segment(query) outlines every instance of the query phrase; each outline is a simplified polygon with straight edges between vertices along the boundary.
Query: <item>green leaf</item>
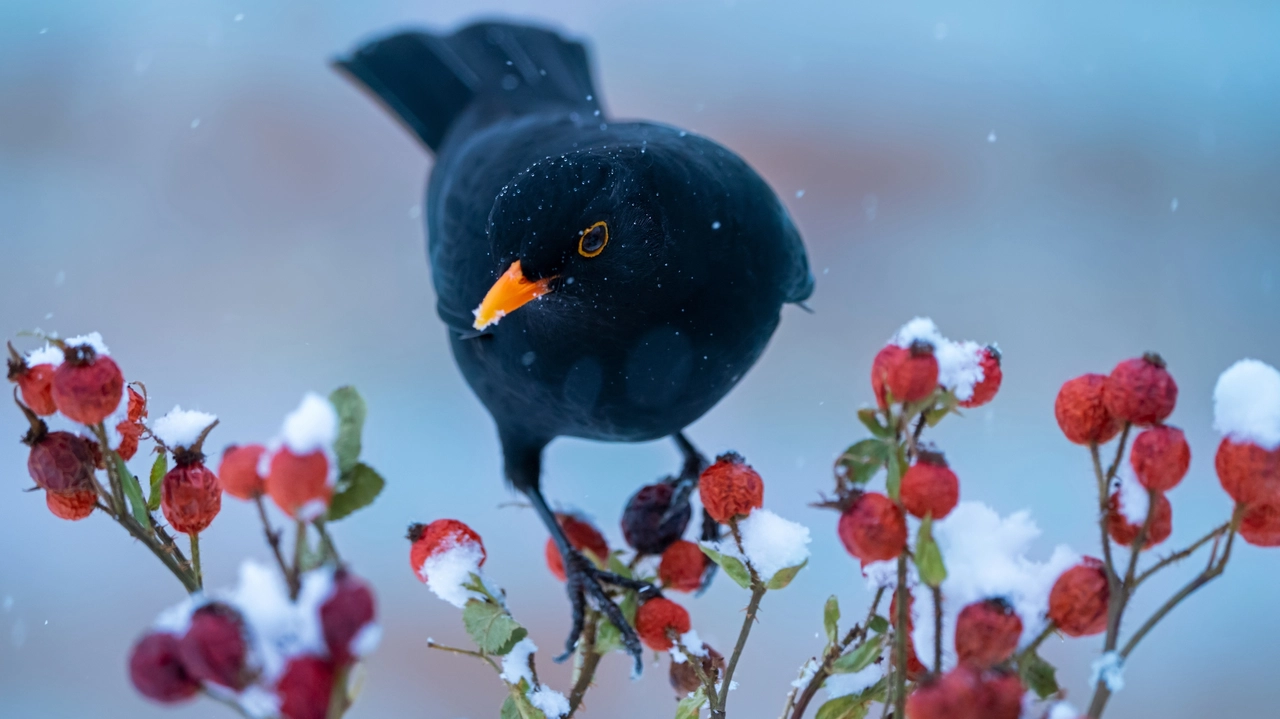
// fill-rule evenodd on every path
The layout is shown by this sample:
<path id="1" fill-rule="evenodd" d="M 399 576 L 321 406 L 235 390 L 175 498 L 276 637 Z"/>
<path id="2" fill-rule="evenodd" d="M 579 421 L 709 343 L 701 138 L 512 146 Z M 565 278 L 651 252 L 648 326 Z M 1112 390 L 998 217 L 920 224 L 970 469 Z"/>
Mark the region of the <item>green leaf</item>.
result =
<path id="1" fill-rule="evenodd" d="M 1025 686 L 1030 687 L 1042 700 L 1058 692 L 1059 688 L 1055 675 L 1056 669 L 1036 653 L 1032 652 L 1022 656 L 1019 662 L 1019 674 Z"/>
<path id="2" fill-rule="evenodd" d="M 621 560 L 622 550 L 618 550 L 613 552 L 609 555 L 607 565 L 608 571 L 623 577 L 630 579 L 634 578 L 632 570 Z"/>
<path id="3" fill-rule="evenodd" d="M 493 603 L 472 599 L 467 602 L 463 612 L 463 620 L 466 631 L 482 652 L 493 655 L 505 655 L 521 640 L 527 636 L 527 630 L 517 623 L 505 609 Z"/>
<path id="4" fill-rule="evenodd" d="M 160 451 L 150 471 L 150 491 L 147 506 L 148 510 L 155 511 L 159 509 L 161 500 L 161 487 L 163 478 L 167 472 L 167 453 Z"/>
<path id="5" fill-rule="evenodd" d="M 869 638 L 853 650 L 839 657 L 832 665 L 831 670 L 833 674 L 853 673 L 861 671 L 869 666 L 880 656 L 885 638 L 884 634 L 878 634 Z"/>
<path id="6" fill-rule="evenodd" d="M 867 714 L 869 701 L 863 699 L 858 695 L 847 695 L 829 700 L 818 709 L 815 719 L 863 719 Z"/>
<path id="7" fill-rule="evenodd" d="M 507 694 L 500 711 L 500 719 L 522 719 L 520 712 L 510 694 Z"/>
<path id="8" fill-rule="evenodd" d="M 890 438 L 892 434 L 889 429 L 880 423 L 878 410 L 868 407 L 857 410 L 857 415 L 860 421 L 866 426 L 873 436 L 882 439 Z"/>
<path id="9" fill-rule="evenodd" d="M 831 595 L 826 602 L 824 608 L 823 622 L 829 645 L 838 642 L 838 623 L 841 615 L 837 595 Z"/>
<path id="10" fill-rule="evenodd" d="M 769 581 L 766 586 L 767 589 L 772 590 L 782 589 L 788 586 L 801 569 L 807 565 L 808 559 L 800 564 L 778 570 Z"/>
<path id="11" fill-rule="evenodd" d="M 890 450 L 888 460 L 888 475 L 886 481 L 886 489 L 889 497 L 897 502 L 899 498 L 899 490 L 902 476 L 908 466 L 902 445 Z"/>
<path id="12" fill-rule="evenodd" d="M 500 719 L 545 719 L 545 713 L 532 706 L 525 694 L 519 695 L 519 699 L 513 699 L 512 695 L 508 694 L 501 708 Z"/>
<path id="13" fill-rule="evenodd" d="M 872 617 L 869 622 L 869 629 L 878 633 L 884 633 L 888 631 L 890 627 L 890 622 L 883 616 L 877 614 Z"/>
<path id="14" fill-rule="evenodd" d="M 701 687 L 690 695 L 680 700 L 678 704 L 675 719 L 698 719 L 701 707 L 706 703 L 707 699 L 704 693 L 704 689 Z"/>
<path id="15" fill-rule="evenodd" d="M 385 487 L 385 481 L 375 470 L 363 463 L 357 463 L 353 468 L 340 477 L 328 511 L 328 521 L 335 521 L 343 518 L 355 511 L 371 504 Z"/>
<path id="16" fill-rule="evenodd" d="M 751 584 L 750 574 L 743 562 L 735 557 L 723 554 L 704 545 L 700 544 L 702 552 L 724 570 L 727 575 L 743 588 L 750 588 Z"/>
<path id="17" fill-rule="evenodd" d="M 932 516 L 927 514 L 920 527 L 914 556 L 914 560 L 921 580 L 930 587 L 938 588 L 946 578 L 947 573 L 941 552 L 936 542 L 932 536 Z"/>
<path id="18" fill-rule="evenodd" d="M 924 415 L 926 423 L 929 427 L 933 427 L 940 423 L 946 416 L 954 411 L 958 404 L 958 402 L 953 391 L 947 390 L 938 397 L 935 405 L 924 411 Z"/>
<path id="19" fill-rule="evenodd" d="M 837 477 L 859 485 L 865 484 L 873 478 L 889 459 L 889 446 L 879 439 L 865 439 L 851 446 L 836 460 L 835 469 Z"/>
<path id="20" fill-rule="evenodd" d="M 340 474 L 346 474 L 356 466 L 362 446 L 362 432 L 367 413 L 366 403 L 359 393 L 352 386 L 345 386 L 333 391 L 328 399 L 334 407 L 339 419 L 338 435 L 332 447 L 337 458 Z"/>
<path id="21" fill-rule="evenodd" d="M 133 517 L 144 529 L 151 530 L 151 522 L 147 503 L 143 498 L 140 485 L 136 477 L 131 473 L 123 460 L 114 451 L 110 453 L 116 465 L 117 473 L 119 475 L 124 492 L 128 498 Z"/>

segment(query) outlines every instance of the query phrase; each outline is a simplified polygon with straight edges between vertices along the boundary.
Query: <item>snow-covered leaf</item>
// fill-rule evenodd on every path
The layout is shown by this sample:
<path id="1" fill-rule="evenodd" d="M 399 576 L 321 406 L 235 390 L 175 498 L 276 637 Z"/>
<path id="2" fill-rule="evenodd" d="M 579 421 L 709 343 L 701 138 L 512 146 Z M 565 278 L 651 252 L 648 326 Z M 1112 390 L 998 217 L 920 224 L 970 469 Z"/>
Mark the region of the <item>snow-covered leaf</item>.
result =
<path id="1" fill-rule="evenodd" d="M 463 610 L 463 620 L 466 630 L 471 638 L 484 653 L 495 655 L 503 655 L 510 651 L 518 642 L 527 636 L 527 630 L 516 622 L 505 609 L 493 603 L 470 599 Z"/>
<path id="2" fill-rule="evenodd" d="M 848 695 L 829 700 L 818 709 L 815 719 L 861 719 L 867 715 L 869 701 L 865 700 L 858 695 Z"/>
<path id="3" fill-rule="evenodd" d="M 742 561 L 737 558 L 723 554 L 704 545 L 699 545 L 702 550 L 712 561 L 723 569 L 727 575 L 743 588 L 749 588 L 751 584 L 750 574 Z"/>
<path id="4" fill-rule="evenodd" d="M 355 511 L 371 504 L 385 487 L 385 481 L 375 470 L 363 463 L 357 463 L 350 471 L 346 472 L 340 477 L 328 511 L 328 520 L 333 521 L 341 519 Z"/>
<path id="5" fill-rule="evenodd" d="M 367 406 L 361 395 L 352 386 L 343 386 L 330 393 L 329 400 L 338 415 L 338 432 L 333 444 L 333 449 L 338 461 L 339 472 L 344 475 L 355 468 L 362 448 L 362 432 L 367 413 Z"/>
<path id="6" fill-rule="evenodd" d="M 859 672 L 868 667 L 880 656 L 884 641 L 886 635 L 878 634 L 869 638 L 856 648 L 836 659 L 831 668 L 832 674 L 841 674 Z"/>

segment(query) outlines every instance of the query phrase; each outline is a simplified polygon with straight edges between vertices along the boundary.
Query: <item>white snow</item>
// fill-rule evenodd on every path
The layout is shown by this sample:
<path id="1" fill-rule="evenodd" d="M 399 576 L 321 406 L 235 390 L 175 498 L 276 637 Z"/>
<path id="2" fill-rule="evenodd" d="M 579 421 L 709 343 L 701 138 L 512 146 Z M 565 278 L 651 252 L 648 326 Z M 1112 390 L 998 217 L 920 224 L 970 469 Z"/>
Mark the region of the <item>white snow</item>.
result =
<path id="1" fill-rule="evenodd" d="M 671 658 L 674 663 L 683 663 L 687 661 L 690 655 L 696 657 L 704 657 L 708 654 L 704 647 L 704 643 L 695 630 L 692 629 L 679 637 L 678 645 L 674 645 L 669 651 Z"/>
<path id="2" fill-rule="evenodd" d="M 83 345 L 90 345 L 98 355 L 110 355 L 109 351 L 104 342 L 101 334 L 95 331 L 87 334 L 74 337 L 64 340 L 64 343 L 68 346 L 75 347 Z"/>
<path id="3" fill-rule="evenodd" d="M 869 589 L 873 591 L 883 588 L 891 588 L 896 585 L 897 567 L 896 559 L 867 563 L 862 569 L 863 574 L 867 581 Z"/>
<path id="4" fill-rule="evenodd" d="M 815 676 L 820 664 L 816 658 L 810 658 L 802 667 L 799 677 L 791 682 L 791 686 L 798 689 L 804 689 Z"/>
<path id="5" fill-rule="evenodd" d="M 517 643 L 507 654 L 502 657 L 502 671 L 499 678 L 513 685 L 518 685 L 523 678 L 530 687 L 535 686 L 530 659 L 537 650 L 536 644 L 527 637 Z"/>
<path id="6" fill-rule="evenodd" d="M 192 595 L 175 605 L 161 612 L 152 624 L 152 628 L 156 631 L 181 636 L 185 634 L 189 628 L 192 615 L 197 606 L 204 603 L 204 596 Z"/>
<path id="7" fill-rule="evenodd" d="M 429 589 L 440 598 L 459 608 L 463 608 L 468 600 L 474 598 L 483 598 L 479 594 L 466 588 L 464 584 L 469 582 L 472 574 L 481 575 L 480 564 L 484 557 L 483 549 L 474 542 L 461 542 L 445 548 L 428 557 L 419 569 L 420 576 L 424 577 Z"/>
<path id="8" fill-rule="evenodd" d="M 943 336 L 931 319 L 917 316 L 901 327 L 889 342 L 908 349 L 914 341 L 926 342 L 932 346 L 939 366 L 939 385 L 953 392 L 960 401 L 971 399 L 974 386 L 983 380 L 985 375 L 981 362 L 983 346 L 971 341 L 952 341 Z"/>
<path id="9" fill-rule="evenodd" d="M 307 454 L 317 451 L 328 451 L 336 438 L 338 427 L 338 416 L 332 404 L 326 399 L 317 394 L 308 392 L 304 397 L 298 408 L 285 417 L 282 432 L 284 444 L 294 453 L 300 455 Z"/>
<path id="10" fill-rule="evenodd" d="M 1126 462 L 1118 472 L 1119 480 L 1119 511 L 1129 523 L 1140 527 L 1145 522 L 1149 509 L 1150 497 L 1147 489 L 1140 484 L 1129 465 Z"/>
<path id="11" fill-rule="evenodd" d="M 568 714 L 570 709 L 568 699 L 562 694 L 544 685 L 542 685 L 528 695 L 529 700 L 532 705 L 543 712 L 547 719 L 555 719 Z"/>
<path id="12" fill-rule="evenodd" d="M 1101 680 L 1112 693 L 1117 692 L 1124 688 L 1125 684 L 1123 676 L 1124 665 L 1123 660 L 1116 651 L 1110 651 L 1101 656 L 1091 664 L 1091 673 L 1089 684 L 1094 686 Z"/>
<path id="13" fill-rule="evenodd" d="M 152 427 L 153 434 L 170 449 L 179 447 L 188 448 L 194 444 L 204 430 L 218 419 L 215 415 L 201 411 L 185 410 L 176 405 L 169 413 L 155 420 Z"/>
<path id="14" fill-rule="evenodd" d="M 297 603 L 290 601 L 288 589 L 278 568 L 248 560 L 241 565 L 239 585 L 233 590 L 216 595 L 240 612 L 250 630 L 251 640 L 251 664 L 260 667 L 269 684 L 279 677 L 291 657 L 304 653 L 323 656 L 327 653 L 318 611 L 320 605 L 333 591 L 333 571 L 330 567 L 314 570 L 304 575 Z"/>
<path id="15" fill-rule="evenodd" d="M 279 700 L 275 693 L 265 688 L 255 684 L 247 687 L 238 697 L 238 703 L 245 713 L 254 719 L 268 719 L 279 715 Z M 217 685 L 206 685 L 207 689 Z"/>
<path id="16" fill-rule="evenodd" d="M 363 626 L 359 632 L 349 642 L 348 649 L 353 656 L 361 658 L 368 656 L 374 652 L 380 643 L 383 633 L 381 625 L 376 622 L 369 622 Z"/>
<path id="17" fill-rule="evenodd" d="M 779 570 L 799 565 L 809 558 L 810 530 L 805 526 L 785 519 L 766 509 L 756 509 L 747 517 L 737 522 L 742 541 L 741 553 L 731 537 L 707 545 L 723 554 L 746 560 L 756 571 L 762 581 L 768 583 Z"/>
<path id="18" fill-rule="evenodd" d="M 1243 359 L 1238 361 L 1220 375 L 1214 390 L 1214 428 L 1223 435 L 1238 443 L 1252 442 L 1267 450 L 1273 450 L 1280 446 L 1280 371 L 1264 362 L 1252 359 Z"/>
<path id="19" fill-rule="evenodd" d="M 1068 702 L 1064 701 L 1059 701 L 1053 705 L 1048 714 L 1046 719 L 1078 719 L 1081 715 L 1075 707 Z"/>
<path id="20" fill-rule="evenodd" d="M 882 661 L 878 663 L 873 663 L 861 671 L 853 673 L 832 675 L 826 679 L 823 687 L 827 692 L 829 698 L 835 698 L 859 693 L 876 684 L 884 675 L 888 661 Z"/>
<path id="21" fill-rule="evenodd" d="M 56 368 L 64 361 L 64 355 L 61 349 L 47 342 L 42 348 L 32 351 L 26 355 L 25 360 L 29 367 L 33 367 L 40 364 L 48 364 Z"/>

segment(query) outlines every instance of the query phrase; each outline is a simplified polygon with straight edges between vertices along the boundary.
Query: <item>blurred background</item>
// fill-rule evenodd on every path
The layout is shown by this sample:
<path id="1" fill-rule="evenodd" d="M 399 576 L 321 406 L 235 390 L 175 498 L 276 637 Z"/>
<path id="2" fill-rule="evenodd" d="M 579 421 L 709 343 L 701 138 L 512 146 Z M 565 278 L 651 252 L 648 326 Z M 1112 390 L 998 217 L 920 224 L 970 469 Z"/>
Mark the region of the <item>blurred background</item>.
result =
<path id="1" fill-rule="evenodd" d="M 543 530 L 530 510 L 507 506 L 493 428 L 451 360 L 424 262 L 421 197 L 431 158 L 380 109 L 329 69 L 326 61 L 372 35 L 412 24 L 444 29 L 483 14 L 535 19 L 589 40 L 599 89 L 613 116 L 652 118 L 705 134 L 738 151 L 772 183 L 805 234 L 818 283 L 811 316 L 790 307 L 763 361 L 689 434 L 708 454 L 737 448 L 765 475 L 770 508 L 814 528 L 813 562 L 788 590 L 768 596 L 730 707 L 738 717 L 776 717 L 799 665 L 818 648 L 822 600 L 836 592 L 852 616 L 869 599 L 856 566 L 835 539 L 835 515 L 806 506 L 830 486 L 830 461 L 862 432 L 853 412 L 870 398 L 867 376 L 873 352 L 914 314 L 931 315 L 948 336 L 998 342 L 1005 353 L 1005 387 L 995 402 L 936 434 L 963 481 L 963 498 L 982 499 L 1003 513 L 1030 507 L 1043 531 L 1037 559 L 1061 542 L 1096 553 L 1088 453 L 1061 438 L 1051 409 L 1060 382 L 1154 348 L 1164 354 L 1182 389 L 1173 422 L 1185 428 L 1193 450 L 1192 474 L 1174 493 L 1175 546 L 1196 538 L 1230 511 L 1212 471 L 1211 389 L 1219 372 L 1245 355 L 1280 364 L 1280 43 L 1280 5 L 1259 2 L 1109 3 L 953 3 L 515 0 L 509 2 L 204 0 L 7 0 L 0 5 L 0 330 L 102 331 L 127 377 L 148 383 L 157 415 L 177 403 L 220 415 L 211 446 L 269 438 L 304 391 L 355 383 L 370 402 L 365 455 L 390 481 L 378 504 L 334 528 L 345 557 L 377 586 L 387 634 L 352 717 L 496 717 L 503 691 L 486 667 L 426 650 L 425 639 L 465 642 L 459 615 L 412 578 L 402 531 L 409 521 L 459 516 L 485 536 L 492 576 L 512 590 L 511 606 L 544 650 L 559 646 L 569 623 L 565 596 L 542 562 Z M 53 518 L 27 486 L 21 416 L 3 412 L 0 453 L 0 717 L 226 717 L 208 701 L 169 710 L 146 703 L 128 685 L 124 660 L 131 642 L 181 590 L 148 553 L 101 516 L 72 525 Z M 1108 716 L 1265 716 L 1280 703 L 1273 667 L 1280 661 L 1280 553 L 1241 545 L 1226 576 L 1185 602 L 1136 653 Z M 616 544 L 620 509 L 633 489 L 676 469 L 679 457 L 667 443 L 615 447 L 563 439 L 549 449 L 545 481 L 550 497 L 593 514 Z M 587 703 L 589 717 L 668 717 L 675 707 L 663 663 L 632 682 L 623 656 L 607 659 Z M 251 507 L 229 498 L 203 544 L 209 585 L 231 585 L 242 556 L 267 557 Z M 703 637 L 723 649 L 735 638 L 746 594 L 722 578 L 704 598 L 685 600 Z M 1087 703 L 1087 668 L 1101 640 L 1051 641 L 1046 651 L 1078 706 Z M 1146 614 L 1199 566 L 1193 561 L 1139 596 L 1134 617 Z M 539 667 L 561 688 L 568 672 L 544 658 Z"/>

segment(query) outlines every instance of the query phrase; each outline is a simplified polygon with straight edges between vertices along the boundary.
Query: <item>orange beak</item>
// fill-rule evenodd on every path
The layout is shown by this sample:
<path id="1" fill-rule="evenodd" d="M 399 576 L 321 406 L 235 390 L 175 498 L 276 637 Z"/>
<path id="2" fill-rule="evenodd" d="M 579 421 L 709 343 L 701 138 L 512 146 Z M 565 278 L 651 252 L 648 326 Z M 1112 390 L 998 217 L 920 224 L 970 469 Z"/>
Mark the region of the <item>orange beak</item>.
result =
<path id="1" fill-rule="evenodd" d="M 532 281 L 525 278 L 522 272 L 519 260 L 516 260 L 489 290 L 479 306 L 473 312 L 475 319 L 473 325 L 476 330 L 483 330 L 498 323 L 503 317 L 535 299 L 551 292 L 550 283 L 555 277 Z"/>

